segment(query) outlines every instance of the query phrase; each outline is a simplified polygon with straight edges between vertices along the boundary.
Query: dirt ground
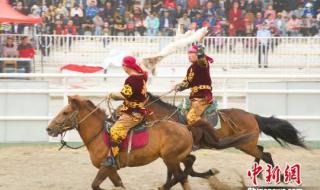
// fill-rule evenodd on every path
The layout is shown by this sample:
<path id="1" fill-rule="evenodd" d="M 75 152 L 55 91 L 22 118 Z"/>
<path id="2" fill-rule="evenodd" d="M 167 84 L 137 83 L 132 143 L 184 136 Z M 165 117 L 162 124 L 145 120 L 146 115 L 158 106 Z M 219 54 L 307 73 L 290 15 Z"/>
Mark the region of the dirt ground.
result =
<path id="1" fill-rule="evenodd" d="M 97 171 L 91 164 L 86 149 L 76 150 L 72 150 L 66 149 L 58 152 L 58 146 L 48 145 L 16 145 L 12 146 L 2 146 L 0 149 L 0 190 L 83 190 L 90 189 L 90 185 Z M 234 149 L 224 150 L 225 151 L 206 150 L 202 150 L 192 153 L 198 157 L 194 167 L 198 171 L 204 171 L 213 167 L 220 170 L 220 174 L 214 177 L 209 180 L 196 178 L 190 178 L 190 184 L 192 189 L 206 190 L 213 189 L 220 182 L 231 187 L 240 187 L 240 175 L 244 178 L 246 185 L 251 186 L 250 178 L 246 176 L 248 169 L 252 168 L 253 158 L 241 152 Z M 312 189 L 320 189 L 320 149 L 315 149 L 311 151 L 296 148 L 290 149 L 285 149 L 278 147 L 269 147 L 265 149 L 272 154 L 275 162 L 283 169 L 286 163 L 292 164 L 296 163 L 300 163 L 302 168 L 301 174 L 303 186 L 316 187 Z M 155 189 L 160 186 L 165 181 L 166 175 L 166 170 L 162 160 L 159 159 L 148 165 L 141 167 L 120 169 L 120 175 L 127 189 L 141 189 L 146 190 Z M 110 181 L 106 180 L 102 185 L 103 188 L 112 189 L 113 187 Z M 177 185 L 172 189 L 177 190 L 181 189 L 181 186 Z M 261 185 L 263 181 L 258 181 Z"/>

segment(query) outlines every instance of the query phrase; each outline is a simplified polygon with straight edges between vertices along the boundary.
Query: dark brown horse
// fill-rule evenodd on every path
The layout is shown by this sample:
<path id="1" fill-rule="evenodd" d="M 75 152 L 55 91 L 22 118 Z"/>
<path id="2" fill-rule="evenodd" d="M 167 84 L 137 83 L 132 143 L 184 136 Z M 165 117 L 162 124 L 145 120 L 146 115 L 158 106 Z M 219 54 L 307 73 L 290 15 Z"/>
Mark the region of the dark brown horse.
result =
<path id="1" fill-rule="evenodd" d="M 145 147 L 134 150 L 128 156 L 127 152 L 120 152 L 120 168 L 126 167 L 143 166 L 161 157 L 166 165 L 169 173 L 173 173 L 175 179 L 168 178 L 166 183 L 160 189 L 169 189 L 178 182 L 182 183 L 183 189 L 189 189 L 189 185 L 187 179 L 189 173 L 192 167 L 195 157 L 190 154 L 193 142 L 192 135 L 186 127 L 176 122 L 166 120 L 162 121 L 152 122 L 153 124 L 147 128 L 149 135 L 149 142 Z M 108 155 L 110 150 L 104 143 L 102 131 L 104 127 L 104 122 L 107 117 L 104 111 L 97 107 L 90 101 L 78 96 L 73 96 L 69 98 L 69 104 L 63 108 L 51 122 L 47 128 L 47 131 L 50 136 L 57 136 L 68 130 L 77 129 L 81 137 L 89 152 L 91 161 L 94 166 L 99 169 L 98 173 L 92 184 L 92 189 L 97 190 L 101 189 L 100 185 L 108 176 L 116 187 L 123 187 L 122 181 L 115 168 L 105 166 L 101 164 Z M 249 140 L 249 135 L 244 135 L 224 142 L 230 145 L 240 144 Z M 185 171 L 181 170 L 180 165 L 181 161 L 185 166 Z M 220 144 L 223 146 L 227 146 L 227 144 Z"/>
<path id="2" fill-rule="evenodd" d="M 200 148 L 210 148 L 223 149 L 227 147 L 219 146 L 219 140 L 241 134 L 253 134 L 253 138 L 248 142 L 236 146 L 234 147 L 254 157 L 257 164 L 261 159 L 265 162 L 273 166 L 274 164 L 271 154 L 267 152 L 264 152 L 264 147 L 258 144 L 259 134 L 262 132 L 272 137 L 282 146 L 286 145 L 287 143 L 301 147 L 306 148 L 303 137 L 302 137 L 298 130 L 293 127 L 292 124 L 287 121 L 273 117 L 264 117 L 238 109 L 224 109 L 220 110 L 216 110 L 221 118 L 221 129 L 214 129 L 210 124 L 203 120 L 201 120 L 187 127 L 192 131 L 194 144 L 200 146 Z M 149 93 L 148 107 L 154 111 L 154 119 L 159 119 L 169 117 L 174 121 L 179 122 L 179 114 L 177 111 L 177 107 L 165 102 Z"/>

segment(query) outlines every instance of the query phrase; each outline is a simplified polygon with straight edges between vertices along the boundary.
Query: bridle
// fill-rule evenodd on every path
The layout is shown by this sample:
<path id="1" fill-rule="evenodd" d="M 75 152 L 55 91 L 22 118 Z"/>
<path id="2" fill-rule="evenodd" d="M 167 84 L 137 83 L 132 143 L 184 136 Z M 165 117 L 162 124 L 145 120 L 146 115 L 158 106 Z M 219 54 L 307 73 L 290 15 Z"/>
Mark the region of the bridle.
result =
<path id="1" fill-rule="evenodd" d="M 58 132 L 61 133 L 61 141 L 60 139 L 61 147 L 58 149 L 61 150 L 65 146 L 71 149 L 79 149 L 92 143 L 93 139 L 94 141 L 98 135 L 103 131 L 104 127 L 103 125 L 99 132 L 92 136 L 88 142 L 84 142 L 83 145 L 81 145 L 77 147 L 73 147 L 67 144 L 67 142 L 62 138 L 64 138 L 67 131 L 73 129 L 77 129 L 75 130 L 80 131 L 80 124 L 83 122 L 95 112 L 99 109 L 99 105 L 105 101 L 106 99 L 107 98 L 103 98 L 96 106 L 96 108 L 91 111 L 84 117 L 78 122 L 77 119 L 77 115 L 78 117 L 79 110 L 77 110 L 73 111 L 69 116 L 65 115 L 63 122 L 59 123 L 55 123 L 58 125 Z M 65 127 L 68 121 L 72 122 L 70 127 Z"/>

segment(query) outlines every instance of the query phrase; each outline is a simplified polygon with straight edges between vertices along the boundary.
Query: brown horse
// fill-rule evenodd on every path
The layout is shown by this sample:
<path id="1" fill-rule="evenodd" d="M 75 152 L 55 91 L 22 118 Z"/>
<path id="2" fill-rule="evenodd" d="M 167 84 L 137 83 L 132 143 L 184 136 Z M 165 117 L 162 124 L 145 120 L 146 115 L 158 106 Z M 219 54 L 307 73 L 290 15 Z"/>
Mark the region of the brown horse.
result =
<path id="1" fill-rule="evenodd" d="M 264 147 L 258 144 L 259 134 L 262 132 L 272 137 L 282 146 L 286 145 L 287 143 L 305 148 L 304 140 L 299 131 L 294 128 L 288 121 L 272 117 L 264 117 L 238 109 L 224 109 L 222 110 L 216 110 L 221 119 L 221 129 L 214 129 L 208 122 L 201 120 L 187 127 L 192 131 L 194 144 L 200 146 L 200 148 L 210 148 L 223 149 L 227 147 L 219 146 L 220 139 L 225 139 L 228 137 L 241 134 L 253 134 L 253 138 L 248 142 L 234 146 L 238 149 L 254 157 L 256 162 L 259 163 L 260 159 L 274 167 L 274 163 L 270 153 L 264 151 Z M 148 107 L 154 111 L 155 119 L 159 119 L 169 117 L 174 121 L 179 122 L 181 117 L 177 111 L 177 107 L 162 101 L 160 98 L 149 93 L 149 98 L 147 103 Z M 206 174 L 210 174 L 210 172 L 206 172 Z M 209 133 L 211 137 L 208 137 Z"/>
<path id="2" fill-rule="evenodd" d="M 108 176 L 116 187 L 124 187 L 120 177 L 117 172 L 117 169 L 110 167 L 106 167 L 101 164 L 107 156 L 109 152 L 109 148 L 104 143 L 102 131 L 106 117 L 105 111 L 96 108 L 92 102 L 78 96 L 74 96 L 69 98 L 69 104 L 60 111 L 56 117 L 52 120 L 47 129 L 48 134 L 52 136 L 56 136 L 63 133 L 68 130 L 73 129 L 77 129 L 89 152 L 92 164 L 99 169 L 98 173 L 92 184 L 92 189 L 97 190 L 102 182 L 103 182 Z M 178 123 L 170 121 L 160 121 L 155 123 L 152 127 L 148 128 L 150 137 L 149 142 L 145 147 L 134 150 L 129 155 L 125 152 L 120 152 L 120 167 L 122 168 L 127 166 L 132 167 L 145 165 L 161 157 L 166 165 L 168 170 L 173 172 L 175 178 L 179 179 L 184 189 L 189 189 L 189 185 L 186 177 L 182 178 L 184 176 L 180 166 L 180 162 L 187 161 L 187 157 L 192 149 L 192 135 L 187 129 L 187 128 Z M 162 189 L 170 189 L 172 184 L 169 181 L 163 185 Z M 82 122 L 77 122 L 85 117 L 88 117 Z M 90 116 L 90 114 L 95 108 L 96 110 Z"/>

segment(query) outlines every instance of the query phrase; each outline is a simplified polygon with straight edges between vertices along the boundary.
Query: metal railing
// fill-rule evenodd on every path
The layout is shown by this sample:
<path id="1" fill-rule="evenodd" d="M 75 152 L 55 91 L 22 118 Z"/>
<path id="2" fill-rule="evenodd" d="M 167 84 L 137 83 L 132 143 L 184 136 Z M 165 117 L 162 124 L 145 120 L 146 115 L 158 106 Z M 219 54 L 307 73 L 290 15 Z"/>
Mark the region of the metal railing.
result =
<path id="1" fill-rule="evenodd" d="M 62 82 L 56 88 L 50 87 L 47 89 L 0 89 L 0 94 L 26 94 L 30 93 L 37 94 L 49 94 L 50 96 L 63 97 L 63 104 L 67 105 L 68 95 L 72 95 L 77 94 L 89 96 L 102 97 L 108 93 L 118 91 L 118 82 L 115 86 L 107 88 L 97 88 L 93 87 L 84 89 L 71 88 L 68 81 L 73 78 L 105 79 L 105 78 L 117 80 L 124 77 L 122 75 L 98 74 L 65 74 L 47 73 L 43 74 L 37 73 L 0 73 L 0 78 L 20 79 L 29 78 L 27 79 L 46 80 L 50 78 L 58 79 Z M 229 97 L 241 97 L 245 98 L 249 93 L 262 94 L 320 94 L 320 90 L 302 89 L 289 90 L 285 89 L 269 90 L 253 90 L 245 88 L 241 89 L 228 88 L 228 81 L 236 79 L 237 80 L 250 79 L 261 80 L 292 81 L 320 81 L 320 74 L 297 74 L 293 75 L 263 74 L 224 74 L 220 75 L 215 75 L 211 78 L 214 80 L 222 80 L 223 84 L 221 88 L 214 89 L 215 96 L 221 98 L 222 108 L 229 108 Z M 157 88 L 150 91 L 158 95 L 162 94 L 170 90 L 170 89 Z M 190 91 L 185 91 L 178 94 L 179 97 L 187 97 Z M 166 79 L 173 76 L 162 75 L 153 77 L 159 79 Z M 182 75 L 178 75 L 173 77 L 175 77 L 181 80 L 185 77 Z M 111 86 L 110 82 L 105 81 L 105 86 Z M 156 86 L 160 84 L 151 84 L 148 86 Z M 0 116 L 0 121 L 5 118 Z M 292 116 L 282 116 L 286 117 L 295 118 Z M 44 119 L 51 116 L 43 116 Z M 172 96 L 172 94 L 168 96 Z"/>
<path id="2" fill-rule="evenodd" d="M 49 79 L 54 80 L 58 80 L 60 81 L 59 85 L 53 86 L 50 83 L 48 89 L 29 89 L 25 88 L 15 89 L 10 89 L 0 88 L 0 95 L 5 95 L 42 94 L 46 94 L 51 97 L 48 101 L 51 101 L 49 110 L 53 107 L 60 109 L 62 108 L 60 106 L 67 104 L 67 96 L 77 94 L 96 98 L 95 100 L 103 98 L 107 93 L 117 91 L 119 86 L 119 79 L 123 79 L 123 75 L 111 74 L 68 74 L 46 73 L 42 74 L 38 73 L 25 74 L 21 73 L 0 73 L 0 78 L 7 78 L 24 79 L 24 78 L 47 81 Z M 221 74 L 212 76 L 213 81 L 222 80 L 224 84 L 219 88 L 215 88 L 213 91 L 215 96 L 219 102 L 219 108 L 228 108 L 230 101 L 235 98 L 240 98 L 243 100 L 243 104 L 247 104 L 247 99 L 249 94 L 282 94 L 291 95 L 295 94 L 304 95 L 320 95 L 320 90 L 314 89 L 301 89 L 289 90 L 285 89 L 269 90 L 265 89 L 261 90 L 251 90 L 246 86 L 242 88 L 229 88 L 228 83 L 234 80 L 249 80 L 260 81 L 258 80 L 269 81 L 320 81 L 320 74 L 314 74 L 310 75 L 306 74 L 292 74 L 288 75 L 268 74 Z M 49 122 L 57 110 L 53 113 L 51 109 L 48 115 L 29 116 L 9 115 L 11 116 L 0 115 L 0 122 L 25 121 L 37 121 L 41 122 L 45 121 Z M 105 86 L 109 86 L 113 83 L 111 79 L 115 79 L 117 82 L 114 87 L 106 88 L 91 86 L 85 89 L 73 88 L 70 87 L 70 81 L 74 79 L 84 79 L 89 77 L 91 80 L 95 80 L 99 83 L 106 78 L 108 79 L 104 83 Z M 152 87 L 158 87 L 150 91 L 158 96 L 170 90 L 166 84 L 166 88 L 160 88 L 155 82 L 157 78 L 162 81 L 171 77 L 176 77 L 178 81 L 184 79 L 183 75 L 172 76 L 168 75 L 154 76 L 149 86 Z M 320 122 L 320 116 L 309 114 L 311 115 L 277 115 L 277 117 L 299 122 L 299 121 Z M 67 134 L 66 139 L 72 141 L 79 141 L 80 139 L 78 135 L 73 131 Z M 178 98 L 187 97 L 190 92 L 186 91 L 178 93 Z M 50 137 L 48 138 L 49 142 L 55 142 L 59 139 Z M 172 99 L 173 93 L 167 97 L 167 100 Z M 248 106 L 244 105 L 243 110 Z M 60 101 L 63 101 L 62 105 Z"/>
<path id="3" fill-rule="evenodd" d="M 237 68 L 258 68 L 258 63 L 259 53 L 262 57 L 267 56 L 268 67 L 277 68 L 309 68 L 320 67 L 320 37 L 274 37 L 265 39 L 253 37 L 205 37 L 204 42 L 207 54 L 213 56 L 215 60 L 215 66 L 228 69 Z M 73 36 L 57 35 L 37 35 L 32 37 L 32 42 L 37 48 L 38 52 L 36 58 L 36 63 L 43 63 L 46 68 L 53 68 L 49 72 L 58 71 L 61 66 L 67 64 L 102 64 L 109 59 L 114 51 L 125 52 L 129 52 L 138 57 L 151 55 L 160 51 L 176 38 L 174 37 L 165 37 L 159 36 L 155 37 L 141 36 L 81 36 L 77 35 Z M 188 61 L 186 54 L 187 47 L 177 50 L 161 61 L 161 66 L 177 66 L 182 65 Z M 7 35 L 0 35 L 0 41 L 3 42 Z M 15 35 L 18 41 L 21 35 Z M 261 58 L 262 63 L 265 58 Z"/>

